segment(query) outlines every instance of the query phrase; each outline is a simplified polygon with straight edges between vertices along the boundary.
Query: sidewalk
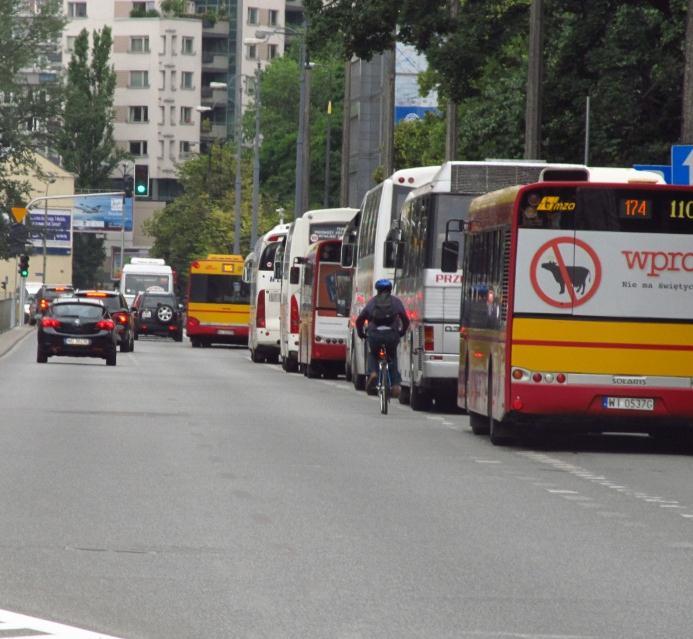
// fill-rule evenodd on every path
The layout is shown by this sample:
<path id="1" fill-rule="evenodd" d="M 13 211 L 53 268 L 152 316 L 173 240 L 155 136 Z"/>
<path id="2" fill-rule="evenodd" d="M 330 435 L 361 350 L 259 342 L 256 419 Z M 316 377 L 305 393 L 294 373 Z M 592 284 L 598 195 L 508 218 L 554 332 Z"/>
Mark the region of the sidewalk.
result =
<path id="1" fill-rule="evenodd" d="M 22 327 L 16 327 L 0 333 L 0 358 L 8 352 L 22 339 L 35 331 L 35 327 L 33 326 L 26 325 Z"/>

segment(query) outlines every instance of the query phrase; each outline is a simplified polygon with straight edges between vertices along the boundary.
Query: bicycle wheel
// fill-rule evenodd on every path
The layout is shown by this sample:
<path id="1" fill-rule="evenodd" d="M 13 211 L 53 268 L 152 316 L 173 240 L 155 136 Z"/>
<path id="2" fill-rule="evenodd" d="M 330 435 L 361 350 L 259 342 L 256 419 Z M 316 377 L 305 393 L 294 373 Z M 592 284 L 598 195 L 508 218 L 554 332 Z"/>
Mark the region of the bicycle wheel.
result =
<path id="1" fill-rule="evenodd" d="M 389 391 L 389 386 L 388 382 L 389 378 L 389 373 L 387 363 L 381 361 L 379 365 L 379 378 L 378 391 L 381 413 L 386 414 L 388 413 Z"/>

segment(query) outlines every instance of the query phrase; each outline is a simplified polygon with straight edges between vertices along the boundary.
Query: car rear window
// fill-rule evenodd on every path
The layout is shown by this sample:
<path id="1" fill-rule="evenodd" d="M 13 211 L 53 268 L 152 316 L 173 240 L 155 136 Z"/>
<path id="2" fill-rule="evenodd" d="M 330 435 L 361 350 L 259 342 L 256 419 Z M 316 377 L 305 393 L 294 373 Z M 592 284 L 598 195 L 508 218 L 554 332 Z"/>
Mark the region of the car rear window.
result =
<path id="1" fill-rule="evenodd" d="M 174 308 L 176 305 L 175 299 L 172 296 L 160 295 L 146 295 L 143 300 L 142 305 L 145 308 L 151 309 L 156 308 L 159 304 L 168 305 Z"/>
<path id="2" fill-rule="evenodd" d="M 82 319 L 95 320 L 103 316 L 104 312 L 104 307 L 91 304 L 74 304 L 66 303 L 64 304 L 54 304 L 53 307 L 52 314 L 56 317 L 74 317 Z"/>
<path id="3" fill-rule="evenodd" d="M 94 296 L 95 299 L 99 299 L 110 312 L 118 310 L 123 308 L 117 295 L 102 295 Z M 92 296 L 88 294 L 79 294 L 78 296 L 82 298 L 91 298 Z"/>
<path id="4" fill-rule="evenodd" d="M 60 290 L 52 289 L 46 289 L 43 293 L 43 298 L 50 300 L 58 299 L 56 298 L 67 295 L 71 295 L 73 289 L 64 289 Z"/>

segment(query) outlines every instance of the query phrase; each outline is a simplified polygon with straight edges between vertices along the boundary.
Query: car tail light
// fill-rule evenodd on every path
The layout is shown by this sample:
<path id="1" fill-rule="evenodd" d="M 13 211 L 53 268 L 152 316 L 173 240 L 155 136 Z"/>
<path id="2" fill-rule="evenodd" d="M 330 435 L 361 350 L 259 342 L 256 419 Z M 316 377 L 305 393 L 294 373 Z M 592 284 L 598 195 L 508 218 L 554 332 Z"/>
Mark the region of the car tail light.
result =
<path id="1" fill-rule="evenodd" d="M 115 325 L 112 319 L 101 319 L 96 324 L 96 328 L 100 330 L 114 330 Z"/>
<path id="2" fill-rule="evenodd" d="M 427 325 L 424 328 L 424 351 L 434 351 L 434 327 Z"/>
<path id="3" fill-rule="evenodd" d="M 195 328 L 199 327 L 200 323 L 200 322 L 196 317 L 192 316 L 188 316 L 187 320 L 187 324 L 188 328 Z"/>
<path id="4" fill-rule="evenodd" d="M 45 317 L 41 319 L 41 324 L 43 328 L 58 328 L 61 326 L 61 322 L 55 318 L 49 317 Z"/>
<path id="5" fill-rule="evenodd" d="M 300 323 L 298 303 L 295 295 L 291 297 L 290 316 L 290 332 L 294 334 L 299 332 L 299 327 Z"/>
<path id="6" fill-rule="evenodd" d="M 118 312 L 113 315 L 113 317 L 117 323 L 122 324 L 127 324 L 128 322 L 128 314 L 123 312 Z"/>
<path id="7" fill-rule="evenodd" d="M 266 326 L 265 294 L 265 290 L 261 290 L 258 294 L 256 310 L 256 328 L 265 328 Z"/>
<path id="8" fill-rule="evenodd" d="M 48 308 L 49 304 L 48 300 L 46 299 L 41 299 L 39 303 L 39 307 L 41 310 L 45 310 Z"/>

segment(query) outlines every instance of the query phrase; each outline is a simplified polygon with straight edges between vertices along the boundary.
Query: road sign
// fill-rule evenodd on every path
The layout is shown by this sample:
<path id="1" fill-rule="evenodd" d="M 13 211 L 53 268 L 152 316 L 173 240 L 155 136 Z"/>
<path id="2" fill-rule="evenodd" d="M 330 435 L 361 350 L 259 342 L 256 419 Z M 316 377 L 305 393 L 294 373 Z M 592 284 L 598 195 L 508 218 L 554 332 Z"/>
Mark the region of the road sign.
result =
<path id="1" fill-rule="evenodd" d="M 23 207 L 12 207 L 11 210 L 12 215 L 16 222 L 21 223 L 24 219 L 26 215 L 27 209 Z"/>
<path id="2" fill-rule="evenodd" d="M 672 179 L 672 184 L 681 185 L 693 185 L 693 145 L 673 145 L 671 151 Z"/>
<path id="3" fill-rule="evenodd" d="M 672 167 L 669 165 L 640 164 L 636 164 L 632 166 L 637 170 L 646 171 L 657 173 L 661 175 L 667 184 L 672 184 Z"/>

